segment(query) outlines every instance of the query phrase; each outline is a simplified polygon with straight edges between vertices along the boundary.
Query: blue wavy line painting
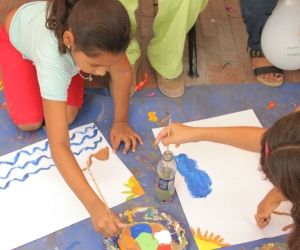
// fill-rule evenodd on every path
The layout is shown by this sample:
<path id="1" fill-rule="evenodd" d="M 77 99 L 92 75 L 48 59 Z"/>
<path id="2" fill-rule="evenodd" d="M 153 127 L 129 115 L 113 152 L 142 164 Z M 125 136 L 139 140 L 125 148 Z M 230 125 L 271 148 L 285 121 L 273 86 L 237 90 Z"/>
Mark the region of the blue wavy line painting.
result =
<path id="1" fill-rule="evenodd" d="M 27 180 L 29 176 L 38 174 L 41 171 L 46 171 L 55 166 L 52 160 L 48 140 L 45 140 L 9 154 L 5 156 L 0 157 L 0 192 L 9 188 L 12 182 L 23 182 Z M 70 143 L 71 149 L 74 155 L 78 156 L 86 151 L 91 151 L 95 150 L 102 141 L 102 137 L 97 127 L 93 123 L 79 128 L 81 129 L 74 132 L 70 131 Z"/>
<path id="2" fill-rule="evenodd" d="M 67 227 L 90 217 L 86 209 L 62 177 L 51 156 L 48 140 L 44 140 L 0 157 L 0 249 L 13 249 Z M 86 181 L 101 200 L 100 189 L 109 207 L 114 207 L 136 197 L 144 194 L 143 188 L 116 154 L 112 154 L 112 149 L 100 130 L 92 123 L 69 130 L 70 148 Z M 128 191 L 124 192 L 124 185 L 130 186 L 132 195 L 128 196 Z M 74 166 L 67 165 L 67 169 L 73 174 Z M 30 224 L 30 230 L 27 229 Z"/>

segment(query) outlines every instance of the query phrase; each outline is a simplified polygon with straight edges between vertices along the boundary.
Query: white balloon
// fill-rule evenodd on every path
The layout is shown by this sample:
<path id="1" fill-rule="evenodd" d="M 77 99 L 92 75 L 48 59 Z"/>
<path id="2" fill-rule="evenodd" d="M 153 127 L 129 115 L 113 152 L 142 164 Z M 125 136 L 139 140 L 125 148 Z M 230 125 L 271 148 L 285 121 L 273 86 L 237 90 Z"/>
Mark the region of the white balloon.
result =
<path id="1" fill-rule="evenodd" d="M 268 60 L 275 66 L 284 70 L 293 70 L 300 69 L 300 0 L 279 0 L 277 5 L 273 11 L 272 15 L 268 19 L 266 23 L 262 32 L 261 41 L 261 45 L 263 52 Z"/>

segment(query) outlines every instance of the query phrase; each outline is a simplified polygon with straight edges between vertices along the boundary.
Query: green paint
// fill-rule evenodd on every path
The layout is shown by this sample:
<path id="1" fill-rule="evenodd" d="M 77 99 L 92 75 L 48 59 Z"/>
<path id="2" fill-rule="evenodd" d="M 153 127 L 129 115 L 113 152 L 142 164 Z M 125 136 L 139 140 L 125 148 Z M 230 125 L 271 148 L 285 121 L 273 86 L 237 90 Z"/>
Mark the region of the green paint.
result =
<path id="1" fill-rule="evenodd" d="M 159 244 L 158 240 L 153 238 L 152 234 L 146 233 L 141 233 L 135 240 L 139 245 L 142 250 L 157 250 Z"/>

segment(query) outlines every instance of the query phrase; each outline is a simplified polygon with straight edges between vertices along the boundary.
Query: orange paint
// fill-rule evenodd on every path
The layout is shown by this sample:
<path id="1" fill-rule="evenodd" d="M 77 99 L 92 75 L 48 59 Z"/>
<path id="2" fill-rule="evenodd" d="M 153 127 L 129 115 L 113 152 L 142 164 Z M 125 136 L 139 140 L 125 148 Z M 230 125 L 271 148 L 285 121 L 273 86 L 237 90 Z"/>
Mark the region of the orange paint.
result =
<path id="1" fill-rule="evenodd" d="M 86 167 L 81 170 L 83 171 L 87 170 L 87 168 L 91 166 L 93 162 L 92 161 L 92 157 L 94 157 L 99 160 L 101 161 L 105 161 L 109 159 L 109 149 L 107 146 L 104 148 L 102 148 L 97 152 L 95 154 L 91 154 L 88 159 L 86 165 Z"/>
<path id="2" fill-rule="evenodd" d="M 275 107 L 275 103 L 271 101 L 269 103 L 268 109 L 271 109 Z"/>
<path id="3" fill-rule="evenodd" d="M 125 243 L 126 241 L 126 244 L 129 249 L 133 248 L 136 243 L 136 241 L 130 236 L 132 235 L 122 234 L 123 240 Z"/>
<path id="4" fill-rule="evenodd" d="M 122 250 L 126 250 L 127 249 L 124 244 L 122 240 L 119 238 L 118 241 L 119 249 Z"/>
<path id="5" fill-rule="evenodd" d="M 139 183 L 137 184 L 135 184 L 132 188 L 132 192 L 137 195 L 141 195 L 145 194 L 144 190 L 142 188 Z"/>
<path id="6" fill-rule="evenodd" d="M 148 80 L 148 74 L 146 73 L 144 73 L 145 77 L 145 79 L 136 86 L 135 91 L 139 91 L 144 87 Z"/>
<path id="7" fill-rule="evenodd" d="M 191 228 L 191 231 L 195 241 L 199 249 L 216 249 L 222 247 L 230 246 L 231 245 L 227 243 L 223 243 L 224 239 L 225 238 L 221 238 L 220 235 L 213 236 L 215 235 L 212 233 L 208 234 L 207 230 L 203 236 L 201 233 L 201 232 L 200 228 L 197 228 L 197 234 L 193 228 Z"/>

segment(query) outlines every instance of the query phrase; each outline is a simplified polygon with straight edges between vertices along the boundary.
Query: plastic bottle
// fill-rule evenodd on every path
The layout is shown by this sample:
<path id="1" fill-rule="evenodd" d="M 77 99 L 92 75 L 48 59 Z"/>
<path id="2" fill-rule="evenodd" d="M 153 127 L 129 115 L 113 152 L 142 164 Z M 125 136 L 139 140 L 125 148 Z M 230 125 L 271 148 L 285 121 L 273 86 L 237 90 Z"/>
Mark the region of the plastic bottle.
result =
<path id="1" fill-rule="evenodd" d="M 177 165 L 174 159 L 174 156 L 172 152 L 168 150 L 164 152 L 162 157 L 158 163 L 157 168 L 157 175 L 156 194 L 157 197 L 159 202 L 165 204 L 169 203 L 172 199 L 174 194 L 174 184 L 175 176 L 177 169 Z"/>

